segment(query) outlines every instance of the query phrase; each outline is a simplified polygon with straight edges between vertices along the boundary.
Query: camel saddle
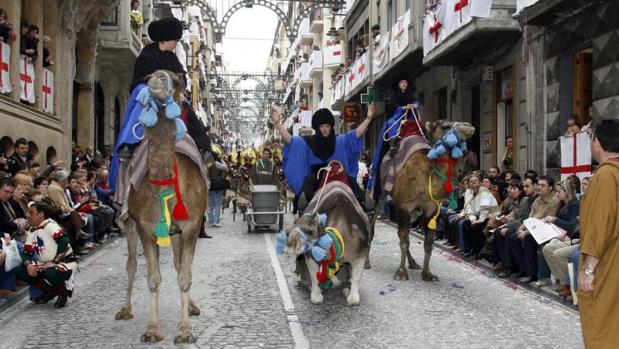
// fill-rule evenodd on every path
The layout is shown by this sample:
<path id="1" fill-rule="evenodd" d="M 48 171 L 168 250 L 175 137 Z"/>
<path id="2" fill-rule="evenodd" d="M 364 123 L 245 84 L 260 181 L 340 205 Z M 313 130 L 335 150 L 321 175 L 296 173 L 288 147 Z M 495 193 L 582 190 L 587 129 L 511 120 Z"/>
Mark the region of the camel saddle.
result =
<path id="1" fill-rule="evenodd" d="M 380 167 L 382 195 L 386 195 L 391 193 L 396 179 L 399 172 L 403 167 L 411 155 L 416 152 L 424 149 L 428 150 L 432 148 L 430 146 L 426 141 L 418 132 L 409 131 L 410 135 L 402 138 L 398 151 L 396 153 L 393 157 L 388 153 L 384 156 Z M 411 131 L 416 128 L 410 127 Z"/>
<path id="2" fill-rule="evenodd" d="M 343 165 L 339 161 L 333 160 L 327 166 L 328 170 L 324 171 L 324 170 L 320 172 L 319 183 L 319 190 L 326 184 L 334 181 L 338 181 L 343 183 L 349 186 L 350 185 L 347 173 L 346 173 Z"/>

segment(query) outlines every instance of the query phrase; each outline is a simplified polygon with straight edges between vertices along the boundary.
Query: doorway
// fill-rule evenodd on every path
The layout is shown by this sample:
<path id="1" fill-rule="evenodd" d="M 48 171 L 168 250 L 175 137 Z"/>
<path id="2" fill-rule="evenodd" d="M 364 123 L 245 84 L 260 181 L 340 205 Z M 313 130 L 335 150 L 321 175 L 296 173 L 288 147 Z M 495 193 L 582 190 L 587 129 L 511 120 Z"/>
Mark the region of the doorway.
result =
<path id="1" fill-rule="evenodd" d="M 94 104 L 95 120 L 94 129 L 95 149 L 100 151 L 105 143 L 105 104 L 103 90 L 101 86 L 98 82 L 95 82 Z"/>

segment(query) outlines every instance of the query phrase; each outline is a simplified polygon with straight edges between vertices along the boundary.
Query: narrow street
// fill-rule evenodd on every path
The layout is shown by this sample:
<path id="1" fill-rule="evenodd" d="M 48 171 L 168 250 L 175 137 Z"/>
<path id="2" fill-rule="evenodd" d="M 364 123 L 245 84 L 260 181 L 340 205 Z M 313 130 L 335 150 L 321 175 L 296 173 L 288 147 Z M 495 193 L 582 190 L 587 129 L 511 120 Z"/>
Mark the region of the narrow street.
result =
<path id="1" fill-rule="evenodd" d="M 400 254 L 394 229 L 380 222 L 371 253 L 373 268 L 363 274 L 360 306 L 348 307 L 338 287 L 326 292 L 323 305 L 310 304 L 309 289 L 299 283 L 294 273 L 294 258 L 286 255 L 277 257 L 272 264 L 274 233 L 247 233 L 244 222 L 237 220 L 234 224 L 226 211 L 223 228 L 211 229 L 214 239 L 200 239 L 194 264 L 192 295 L 202 309 L 202 315 L 192 318 L 198 348 L 294 348 L 309 343 L 311 348 L 478 348 L 486 347 L 531 348 L 553 347 L 580 348 L 582 343 L 578 314 L 573 310 L 518 287 L 484 275 L 483 271 L 466 264 L 446 253 L 437 251 L 432 261 L 432 271 L 442 279 L 434 283 L 422 282 L 418 271 L 411 271 L 409 282 L 395 282 L 391 279 Z M 65 309 L 55 309 L 52 304 L 36 305 L 24 300 L 0 316 L 0 348 L 113 348 L 172 347 L 179 313 L 179 296 L 170 250 L 161 250 L 162 280 L 160 296 L 160 312 L 165 341 L 154 346 L 138 342 L 148 320 L 148 299 L 145 278 L 146 270 L 143 255 L 139 261 L 133 306 L 135 318 L 128 321 L 116 321 L 113 316 L 123 302 L 126 280 L 125 270 L 126 242 L 121 238 L 83 264 L 77 277 L 75 294 Z M 422 256 L 421 243 L 413 238 L 413 256 Z M 278 287 L 278 273 L 286 278 Z"/>

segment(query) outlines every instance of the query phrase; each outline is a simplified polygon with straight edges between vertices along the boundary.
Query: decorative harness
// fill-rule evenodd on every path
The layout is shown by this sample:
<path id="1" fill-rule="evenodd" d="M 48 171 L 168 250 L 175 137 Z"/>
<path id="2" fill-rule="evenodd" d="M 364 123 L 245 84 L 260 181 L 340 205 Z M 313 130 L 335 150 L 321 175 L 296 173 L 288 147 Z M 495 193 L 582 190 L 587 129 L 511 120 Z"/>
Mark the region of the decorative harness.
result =
<path id="1" fill-rule="evenodd" d="M 428 183 L 428 193 L 432 201 L 436 204 L 437 208 L 436 212 L 430 220 L 427 226 L 429 229 L 434 230 L 437 228 L 437 218 L 440 213 L 440 201 L 434 197 L 432 189 L 432 174 L 445 182 L 444 189 L 446 192 L 451 194 L 449 198 L 448 208 L 454 210 L 457 206 L 457 200 L 454 189 L 455 185 L 455 180 L 453 177 L 453 169 L 457 159 L 462 157 L 466 151 L 466 141 L 459 141 L 457 134 L 456 127 L 459 123 L 454 123 L 451 129 L 438 140 L 434 145 L 432 149 L 428 152 L 427 157 L 435 163 L 447 163 L 447 169 L 446 174 L 441 173 L 435 166 L 429 174 Z"/>
<path id="2" fill-rule="evenodd" d="M 309 253 L 314 260 L 319 264 L 319 269 L 316 275 L 320 288 L 327 289 L 331 286 L 333 277 L 340 270 L 340 262 L 345 252 L 345 245 L 344 240 L 340 232 L 335 227 L 325 227 L 317 239 L 312 239 L 304 232 L 298 226 L 293 229 L 305 243 L 303 253 Z M 276 250 L 278 254 L 284 253 L 284 247 L 288 241 L 288 236 L 285 231 L 281 231 L 277 236 Z M 320 214 L 320 225 L 324 226 L 328 217 L 324 214 Z"/>

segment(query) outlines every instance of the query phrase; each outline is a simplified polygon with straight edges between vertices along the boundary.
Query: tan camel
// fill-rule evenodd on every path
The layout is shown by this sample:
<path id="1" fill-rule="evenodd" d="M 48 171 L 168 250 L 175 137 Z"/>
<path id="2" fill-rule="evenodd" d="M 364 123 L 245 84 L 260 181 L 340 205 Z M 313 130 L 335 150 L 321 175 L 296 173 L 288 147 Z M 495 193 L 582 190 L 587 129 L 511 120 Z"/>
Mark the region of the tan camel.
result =
<path id="1" fill-rule="evenodd" d="M 156 342 L 164 339 L 160 326 L 158 311 L 158 294 L 161 277 L 159 267 L 159 248 L 155 231 L 162 215 L 159 198 L 160 193 L 173 189 L 173 185 L 154 185 L 150 181 L 164 180 L 174 178 L 173 164 L 176 160 L 179 190 L 188 212 L 188 219 L 178 221 L 171 218 L 170 234 L 174 257 L 174 264 L 178 274 L 177 279 L 181 293 L 181 314 L 175 343 L 194 343 L 197 338 L 193 335 L 189 315 L 197 315 L 201 312 L 188 295 L 192 280 L 191 269 L 197 240 L 203 221 L 208 201 L 208 190 L 197 165 L 187 157 L 175 152 L 175 142 L 176 126 L 174 120 L 166 119 L 163 110 L 157 116 L 157 123 L 152 127 L 145 127 L 144 135 L 148 142 L 148 154 L 147 159 L 148 173 L 139 190 L 130 189 L 128 200 L 128 211 L 130 218 L 125 226 L 129 254 L 127 262 L 128 288 L 125 303 L 116 315 L 117 320 L 132 318 L 131 295 L 137 264 L 137 235 L 142 243 L 148 267 L 147 280 L 151 300 L 150 317 L 146 331 L 141 337 L 142 342 Z M 169 83 L 171 78 L 174 84 L 174 100 L 179 102 L 178 81 L 174 74 L 159 70 L 148 79 L 148 85 L 151 93 L 162 110 L 163 103 L 170 94 Z M 176 196 L 167 202 L 171 213 L 177 202 Z"/>
<path id="2" fill-rule="evenodd" d="M 400 265 L 394 275 L 394 280 L 408 280 L 408 272 L 405 265 L 407 260 L 410 269 L 419 269 L 419 265 L 415 261 L 409 250 L 410 244 L 409 234 L 412 213 L 418 210 L 423 211 L 419 222 L 425 236 L 424 241 L 424 259 L 421 276 L 424 281 L 433 281 L 437 279 L 430 271 L 429 264 L 434 242 L 434 231 L 427 227 L 428 222 L 437 212 L 437 203 L 430 197 L 428 182 L 433 169 L 445 176 L 448 170 L 448 164 L 440 161 L 450 157 L 446 154 L 435 160 L 430 160 L 427 156 L 428 150 L 421 150 L 412 154 L 407 160 L 405 164 L 396 176 L 392 195 L 396 213 L 401 256 Z M 456 130 L 459 140 L 468 140 L 473 136 L 475 129 L 471 124 L 464 122 L 435 121 L 426 123 L 426 130 L 432 141 L 440 140 L 445 133 L 449 132 L 452 128 Z M 445 189 L 445 180 L 433 174 L 431 178 L 432 195 L 434 199 L 442 201 L 448 199 L 450 195 Z M 452 172 L 455 177 L 458 169 L 463 165 L 463 157 L 455 162 Z M 372 231 L 372 238 L 376 219 L 375 214 L 371 222 Z M 375 208 L 375 213 L 378 208 L 378 203 Z"/>

